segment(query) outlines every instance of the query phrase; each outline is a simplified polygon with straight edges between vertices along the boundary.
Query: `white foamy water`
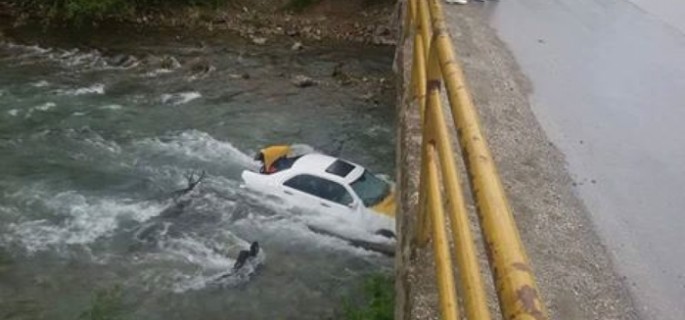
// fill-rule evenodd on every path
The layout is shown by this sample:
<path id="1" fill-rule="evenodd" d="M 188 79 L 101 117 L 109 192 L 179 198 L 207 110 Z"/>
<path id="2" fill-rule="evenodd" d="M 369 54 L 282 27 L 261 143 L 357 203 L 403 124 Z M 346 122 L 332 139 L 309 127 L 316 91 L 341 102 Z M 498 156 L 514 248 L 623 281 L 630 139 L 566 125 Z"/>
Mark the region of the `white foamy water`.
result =
<path id="1" fill-rule="evenodd" d="M 160 68 L 161 69 L 156 69 L 152 71 L 147 72 L 145 75 L 147 77 L 155 77 L 159 75 L 166 74 L 173 72 L 174 71 L 170 69 Z"/>
<path id="2" fill-rule="evenodd" d="M 30 84 L 32 86 L 38 88 L 45 87 L 49 86 L 49 82 L 45 80 L 41 80 Z"/>
<path id="3" fill-rule="evenodd" d="M 142 275 L 144 283 L 151 284 L 157 289 L 165 289 L 177 293 L 181 293 L 191 290 L 200 290 L 210 286 L 231 286 L 248 281 L 259 265 L 263 264 L 266 259 L 266 255 L 262 247 L 257 256 L 247 260 L 243 267 L 234 272 L 233 267 L 240 250 L 249 250 L 250 244 L 227 231 L 218 231 L 214 237 L 205 237 L 195 234 L 189 234 L 176 238 L 169 238 L 161 241 L 157 247 L 157 251 L 148 254 L 144 259 L 158 267 L 149 269 Z"/>
<path id="4" fill-rule="evenodd" d="M 57 106 L 56 103 L 52 102 L 47 102 L 40 105 L 29 108 L 25 115 L 25 118 L 30 118 L 35 111 L 45 112 L 55 108 Z M 14 112 L 13 116 L 14 115 L 15 115 L 19 112 Z"/>
<path id="5" fill-rule="evenodd" d="M 71 49 L 73 50 L 63 51 L 57 56 L 68 66 L 74 66 L 86 64 L 92 64 L 96 62 L 100 58 L 100 54 L 97 50 L 93 50 L 88 52 L 82 52 L 78 49 Z"/>
<path id="6" fill-rule="evenodd" d="M 230 268 L 235 261 L 215 248 L 221 245 L 227 245 L 222 243 L 214 243 L 210 240 L 198 239 L 198 237 L 186 236 L 175 239 L 170 239 L 161 244 L 160 248 L 166 253 L 174 259 L 181 260 L 188 263 L 201 266 L 208 269 L 226 270 Z"/>
<path id="7" fill-rule="evenodd" d="M 185 92 L 170 94 L 163 94 L 160 99 L 162 103 L 166 104 L 179 105 L 184 104 L 202 97 L 200 93 L 196 91 L 191 92 Z"/>
<path id="8" fill-rule="evenodd" d="M 106 105 L 99 108 L 99 109 L 106 110 L 121 110 L 123 107 L 121 105 L 113 104 L 109 104 L 111 105 Z"/>
<path id="9" fill-rule="evenodd" d="M 90 86 L 67 90 L 58 90 L 57 92 L 61 94 L 73 96 L 76 96 L 90 94 L 96 94 L 101 95 L 105 93 L 105 85 L 103 84 L 98 83 Z"/>
<path id="10" fill-rule="evenodd" d="M 16 51 L 19 53 L 12 58 L 23 60 L 22 63 L 31 63 L 31 60 L 42 60 L 55 61 L 67 67 L 86 67 L 107 66 L 102 57 L 98 50 L 83 51 L 76 49 L 66 50 L 40 47 L 39 45 L 24 45 L 9 43 L 5 43 L 4 45 L 7 49 Z"/>
<path id="11" fill-rule="evenodd" d="M 386 133 L 390 132 L 390 128 L 384 127 L 386 126 L 377 125 L 373 125 L 365 130 L 367 134 L 369 134 L 371 136 L 379 136 L 383 134 L 388 134 Z"/>
<path id="12" fill-rule="evenodd" d="M 74 191 L 64 192 L 53 195 L 42 190 L 26 189 L 16 193 L 26 201 L 35 203 L 54 214 L 50 218 L 24 221 L 9 224 L 8 229 L 13 240 L 18 242 L 30 253 L 65 245 L 86 244 L 92 243 L 101 237 L 110 235 L 118 227 L 120 219 L 128 219 L 143 222 L 160 213 L 164 208 L 162 204 L 141 202 L 134 202 L 127 199 L 99 198 L 87 197 Z"/>
<path id="13" fill-rule="evenodd" d="M 47 102 L 45 103 L 40 105 L 32 108 L 33 110 L 42 111 L 47 111 L 56 107 L 56 103 L 52 102 Z"/>
<path id="14" fill-rule="evenodd" d="M 140 65 L 140 61 L 134 55 L 108 57 L 104 56 L 97 49 L 83 50 L 77 48 L 68 50 L 56 48 L 44 48 L 37 45 L 24 45 L 9 43 L 0 43 L 5 49 L 14 51 L 18 54 L 11 56 L 11 59 L 23 60 L 19 64 L 30 64 L 39 61 L 51 61 L 76 70 L 81 69 L 116 69 L 123 70 L 135 68 Z M 37 87 L 43 87 L 49 84 L 41 81 L 33 85 Z"/>
<path id="15" fill-rule="evenodd" d="M 214 162 L 223 163 L 228 161 L 232 161 L 253 168 L 258 165 L 252 158 L 235 147 L 231 143 L 218 140 L 207 133 L 196 130 L 190 131 L 186 131 L 178 135 L 163 139 L 156 138 L 143 140 L 136 143 L 142 149 L 147 152 L 155 152 L 186 157 L 208 162 Z"/>
<path id="16" fill-rule="evenodd" d="M 360 221 L 353 222 L 336 219 L 327 212 L 323 211 L 304 211 L 287 202 L 243 189 L 236 189 L 236 182 L 218 177 L 211 180 L 211 184 L 215 187 L 218 194 L 205 194 L 203 198 L 210 204 L 209 211 L 221 213 L 222 217 L 222 224 L 231 225 L 252 234 L 255 238 L 250 240 L 259 240 L 260 235 L 268 235 L 272 238 L 276 238 L 295 247 L 301 246 L 326 250 L 334 250 L 361 256 L 378 256 L 379 253 L 350 245 L 348 239 L 362 240 L 378 244 L 394 245 L 394 241 L 368 231 L 365 224 Z M 333 236 L 316 232 L 309 229 L 312 225 L 337 235 Z M 231 199 L 236 199 L 242 204 L 237 204 L 232 200 L 222 198 L 225 192 Z M 247 212 L 239 213 L 238 206 L 249 208 Z M 234 241 L 219 241 L 223 243 Z"/>
<path id="17" fill-rule="evenodd" d="M 15 118 L 18 114 L 19 110 L 17 109 L 10 109 L 12 110 L 8 110 L 7 113 L 11 116 L 15 116 Z"/>
<path id="18" fill-rule="evenodd" d="M 353 246 L 349 243 L 350 239 L 360 240 L 380 244 L 394 245 L 394 241 L 368 231 L 367 226 L 361 221 L 338 220 L 328 212 L 302 209 L 291 203 L 275 198 L 265 196 L 243 188 L 238 194 L 238 198 L 249 201 L 249 208 L 268 208 L 271 214 L 258 213 L 251 209 L 242 217 L 233 216 L 235 211 L 232 203 L 225 207 L 221 207 L 222 201 L 215 201 L 216 211 L 224 213 L 223 217 L 224 222 L 248 230 L 253 230 L 249 233 L 262 234 L 267 234 L 295 246 L 317 247 L 326 250 L 334 250 L 361 256 L 376 256 L 381 254 L 366 249 Z M 336 235 L 334 236 L 313 231 L 310 227 L 314 227 Z"/>
<path id="19" fill-rule="evenodd" d="M 37 45 L 23 45 L 5 42 L 1 45 L 8 49 L 18 51 L 22 54 L 17 57 L 22 58 L 30 57 L 32 56 L 45 54 L 50 52 L 53 50 L 50 48 L 43 48 Z"/>
<path id="20" fill-rule="evenodd" d="M 106 151 L 109 153 L 117 154 L 121 153 L 121 147 L 114 141 L 108 140 L 101 136 L 98 132 L 91 130 L 87 127 L 79 130 L 72 129 L 68 129 L 64 131 L 65 135 L 74 141 L 77 141 L 80 146 L 84 146 L 97 151 Z"/>
<path id="21" fill-rule="evenodd" d="M 235 286 L 248 281 L 255 273 L 258 267 L 264 263 L 265 259 L 265 254 L 261 250 L 259 255 L 253 259 L 248 260 L 240 269 L 234 272 L 232 270 L 232 266 L 235 261 L 229 259 L 231 262 L 229 266 L 223 269 L 211 270 L 213 272 L 199 272 L 191 274 L 176 273 L 173 277 L 174 281 L 171 287 L 171 291 L 178 293 L 182 293 L 194 290 L 200 290 L 210 286 Z"/>
<path id="22" fill-rule="evenodd" d="M 250 214 L 244 219 L 238 220 L 232 223 L 242 228 L 251 229 L 263 234 L 267 234 L 271 237 L 277 238 L 292 247 L 312 247 L 343 252 L 360 256 L 376 256 L 380 255 L 379 253 L 350 245 L 348 241 L 342 238 L 323 234 L 312 231 L 308 226 L 308 222 L 293 215 L 293 210 L 289 210 L 282 215 L 270 216 L 263 216 L 254 214 Z M 344 228 L 348 230 L 356 230 L 360 226 L 346 224 L 337 226 L 337 228 Z M 362 232 L 358 232 L 359 238 L 367 237 L 366 241 L 372 241 L 369 237 L 374 238 Z M 385 243 L 386 239 L 376 239 L 376 242 Z M 325 212 L 314 213 L 323 217 Z"/>

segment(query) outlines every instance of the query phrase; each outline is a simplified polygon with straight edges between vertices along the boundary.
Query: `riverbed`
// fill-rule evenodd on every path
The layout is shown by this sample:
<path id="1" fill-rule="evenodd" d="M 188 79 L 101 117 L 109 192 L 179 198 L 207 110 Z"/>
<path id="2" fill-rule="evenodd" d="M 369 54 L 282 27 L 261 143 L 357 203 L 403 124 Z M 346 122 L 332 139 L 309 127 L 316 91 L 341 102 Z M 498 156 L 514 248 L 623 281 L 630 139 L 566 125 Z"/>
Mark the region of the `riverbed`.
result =
<path id="1" fill-rule="evenodd" d="M 392 258 L 347 245 L 346 241 L 311 232 L 294 209 L 246 191 L 239 182 L 242 170 L 254 168 L 253 154 L 265 145 L 276 143 L 298 143 L 354 161 L 388 177 L 394 173 L 394 94 L 390 79 L 393 48 L 340 43 L 304 44 L 303 50 L 292 50 L 292 38 L 270 39 L 263 46 L 229 34 L 200 34 L 177 30 L 142 30 L 118 28 L 97 32 L 53 30 L 50 34 L 28 28 L 5 33 L 11 38 L 0 40 L 0 271 L 0 317 L 12 319 L 75 319 L 104 305 L 130 319 L 321 319 L 338 317 L 344 297 L 351 296 L 366 274 L 392 270 Z M 161 214 L 176 205 L 171 193 L 187 186 L 186 175 L 203 171 L 207 173 L 188 205 L 171 215 Z M 239 250 L 247 249 L 252 241 L 258 241 L 263 251 L 241 273 L 216 281 L 232 267 Z M 297 74 L 313 78 L 315 86 L 300 88 L 291 82 Z"/>

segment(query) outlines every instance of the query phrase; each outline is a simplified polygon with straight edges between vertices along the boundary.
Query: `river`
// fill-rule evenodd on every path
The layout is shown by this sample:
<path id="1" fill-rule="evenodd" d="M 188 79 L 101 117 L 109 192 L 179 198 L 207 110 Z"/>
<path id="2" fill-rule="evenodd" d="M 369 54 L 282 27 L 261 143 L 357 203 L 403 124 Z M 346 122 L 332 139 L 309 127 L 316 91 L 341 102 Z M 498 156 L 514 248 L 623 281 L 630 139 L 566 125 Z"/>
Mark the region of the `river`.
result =
<path id="1" fill-rule="evenodd" d="M 392 269 L 392 258 L 349 246 L 345 241 L 310 232 L 297 210 L 276 201 L 268 201 L 240 187 L 240 172 L 256 165 L 251 158 L 258 149 L 272 143 L 299 143 L 352 160 L 387 176 L 394 174 L 394 91 L 391 85 L 393 48 L 360 46 L 346 43 L 305 44 L 304 51 L 291 51 L 292 39 L 271 39 L 263 47 L 230 35 L 163 30 L 105 29 L 97 32 L 54 30 L 46 34 L 29 28 L 8 32 L 13 40 L 0 40 L 0 279 L 0 319 L 73 319 L 96 312 L 117 312 L 130 319 L 320 319 L 338 317 L 343 298 L 356 294 L 364 275 Z M 185 208 L 169 216 L 159 214 L 175 205 L 169 194 L 186 186 L 185 174 L 204 170 L 208 174 Z M 217 282 L 215 278 L 231 269 L 239 250 L 247 249 L 252 241 L 260 242 L 262 253 L 239 273 Z M 292 85 L 290 77 L 301 73 L 319 81 L 317 86 L 302 88 Z M 340 61 L 352 84 L 341 83 L 330 75 Z"/>

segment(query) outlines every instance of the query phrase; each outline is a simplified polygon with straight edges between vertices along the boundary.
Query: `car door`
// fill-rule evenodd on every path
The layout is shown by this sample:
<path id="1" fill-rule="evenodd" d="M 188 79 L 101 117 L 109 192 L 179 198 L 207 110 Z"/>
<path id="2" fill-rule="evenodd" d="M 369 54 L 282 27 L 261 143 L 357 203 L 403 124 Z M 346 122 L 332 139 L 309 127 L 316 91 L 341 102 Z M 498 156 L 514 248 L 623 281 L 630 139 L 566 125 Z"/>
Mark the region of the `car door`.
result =
<path id="1" fill-rule="evenodd" d="M 285 180 L 283 183 L 283 191 L 287 196 L 291 196 L 295 200 L 297 205 L 336 214 L 343 216 L 348 216 L 355 213 L 350 207 L 355 201 L 345 187 L 336 182 L 309 174 L 300 174 Z"/>

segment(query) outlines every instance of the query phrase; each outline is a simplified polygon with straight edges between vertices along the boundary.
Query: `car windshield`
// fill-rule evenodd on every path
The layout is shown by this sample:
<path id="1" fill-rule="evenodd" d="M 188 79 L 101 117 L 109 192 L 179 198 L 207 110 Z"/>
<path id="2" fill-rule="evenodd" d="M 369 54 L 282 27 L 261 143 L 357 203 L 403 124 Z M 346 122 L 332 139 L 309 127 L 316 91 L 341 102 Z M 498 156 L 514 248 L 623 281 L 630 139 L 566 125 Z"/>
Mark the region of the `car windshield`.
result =
<path id="1" fill-rule="evenodd" d="M 389 192 L 390 187 L 389 184 L 377 177 L 367 170 L 365 170 L 361 177 L 352 183 L 351 186 L 355 193 L 359 196 L 366 207 L 370 207 L 378 203 L 384 199 Z"/>

